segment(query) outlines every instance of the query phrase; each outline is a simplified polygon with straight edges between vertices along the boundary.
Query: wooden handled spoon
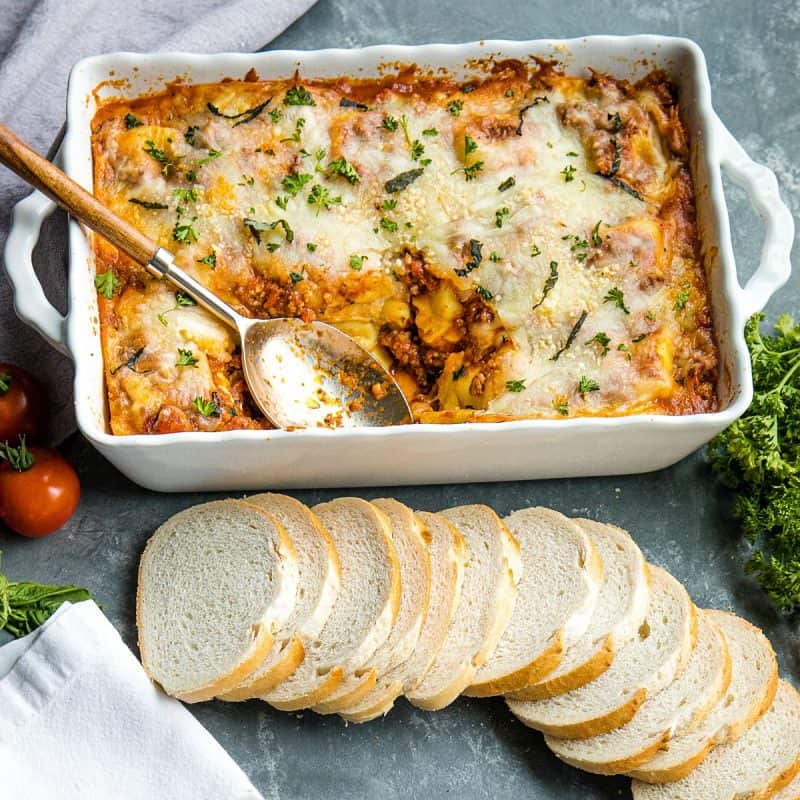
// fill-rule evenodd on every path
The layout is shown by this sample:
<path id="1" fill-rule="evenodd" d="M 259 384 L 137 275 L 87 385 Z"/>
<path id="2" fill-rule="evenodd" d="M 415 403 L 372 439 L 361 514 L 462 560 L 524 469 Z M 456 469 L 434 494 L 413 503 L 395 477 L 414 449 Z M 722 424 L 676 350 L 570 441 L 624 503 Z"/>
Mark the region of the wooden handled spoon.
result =
<path id="1" fill-rule="evenodd" d="M 0 161 L 22 178 L 45 194 L 74 217 L 98 233 L 157 277 L 165 278 L 238 332 L 241 343 L 243 371 L 253 399 L 270 422 L 280 428 L 398 425 L 414 421 L 411 411 L 398 383 L 376 359 L 350 337 L 332 326 L 318 321 L 307 323 L 295 318 L 253 319 L 242 316 L 175 264 L 174 256 L 129 223 L 116 215 L 59 169 L 38 154 L 4 126 L 0 124 Z"/>

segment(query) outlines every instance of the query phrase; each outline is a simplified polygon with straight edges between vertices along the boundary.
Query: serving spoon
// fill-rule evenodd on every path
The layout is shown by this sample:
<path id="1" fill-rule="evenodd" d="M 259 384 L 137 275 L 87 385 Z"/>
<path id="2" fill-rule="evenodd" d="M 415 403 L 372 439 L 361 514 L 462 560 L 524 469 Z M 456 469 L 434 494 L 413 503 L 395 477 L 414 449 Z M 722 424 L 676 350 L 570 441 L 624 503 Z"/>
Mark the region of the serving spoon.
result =
<path id="1" fill-rule="evenodd" d="M 111 211 L 54 165 L 39 155 L 7 128 L 0 123 L 0 161 L 24 180 L 41 191 L 75 218 L 98 233 L 157 277 L 167 279 L 206 309 L 237 331 L 240 339 L 244 377 L 254 401 L 270 422 L 280 428 L 386 426 L 414 422 L 411 410 L 397 382 L 376 358 L 349 336 L 331 325 L 317 321 L 306 323 L 296 318 L 252 319 L 240 314 L 175 264 L 174 255 Z"/>

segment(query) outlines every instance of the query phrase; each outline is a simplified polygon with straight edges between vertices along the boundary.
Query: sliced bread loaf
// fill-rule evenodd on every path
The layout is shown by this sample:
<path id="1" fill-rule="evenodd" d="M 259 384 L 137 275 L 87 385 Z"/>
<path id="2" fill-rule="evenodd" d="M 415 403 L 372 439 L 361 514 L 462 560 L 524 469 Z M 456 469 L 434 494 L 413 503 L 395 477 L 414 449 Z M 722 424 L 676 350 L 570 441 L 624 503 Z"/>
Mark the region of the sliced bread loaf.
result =
<path id="1" fill-rule="evenodd" d="M 373 689 L 377 677 L 405 661 L 412 653 L 416 645 L 428 607 L 430 588 L 430 565 L 427 544 L 423 536 L 424 526 L 411 509 L 394 499 L 378 499 L 372 503 L 386 515 L 390 523 L 393 542 L 398 556 L 402 591 L 399 611 L 395 622 L 385 643 L 377 649 L 362 668 L 346 676 L 337 689 L 322 702 L 314 706 L 313 710 L 324 714 L 338 712 L 361 700 L 366 693 L 362 687 L 368 682 Z"/>
<path id="2" fill-rule="evenodd" d="M 598 552 L 603 564 L 603 580 L 595 608 L 586 631 L 573 645 L 567 648 L 557 667 L 541 680 L 510 694 L 515 700 L 540 700 L 573 690 L 595 679 L 609 667 L 617 650 L 636 635 L 645 617 L 649 598 L 649 577 L 647 564 L 639 548 L 628 534 L 618 527 L 582 519 L 575 520 L 590 537 Z"/>
<path id="3" fill-rule="evenodd" d="M 479 669 L 465 694 L 475 697 L 485 697 L 516 691 L 540 680 L 553 671 L 561 660 L 565 649 L 575 643 L 585 632 L 593 613 L 602 579 L 602 563 L 586 532 L 572 521 L 555 511 L 543 508 L 528 508 L 511 514 L 504 521 L 520 545 L 523 568 L 512 616 L 500 640 L 483 667 Z"/>
<path id="4" fill-rule="evenodd" d="M 696 642 L 697 618 L 694 607 L 684 587 L 664 570 L 651 566 L 652 586 L 647 616 L 637 635 L 617 652 L 611 666 L 593 681 L 567 693 L 538 701 L 507 700 L 510 709 L 524 724 L 559 738 L 587 738 L 611 731 L 630 721 L 647 696 L 658 692 L 670 683 L 683 668 Z"/>
<path id="5" fill-rule="evenodd" d="M 297 599 L 293 611 L 276 636 L 274 645 L 265 661 L 240 685 L 219 698 L 230 701 L 248 700 L 262 695 L 290 676 L 304 658 L 306 646 L 317 636 L 329 616 L 340 587 L 340 568 L 338 556 L 329 535 L 319 520 L 303 503 L 286 495 L 266 493 L 246 497 L 247 502 L 264 508 L 275 517 L 289 534 L 298 556 L 299 576 Z"/>
<path id="6" fill-rule="evenodd" d="M 279 522 L 263 509 L 234 499 L 193 506 L 171 517 L 152 535 L 141 557 L 138 580 L 137 621 L 140 652 L 145 671 L 169 694 L 188 702 L 208 700 L 237 686 L 266 658 L 276 633 L 291 614 L 295 602 L 298 579 L 297 557 L 289 539 Z"/>
<path id="7" fill-rule="evenodd" d="M 675 782 L 656 784 L 634 781 L 632 787 L 634 800 L 765 800 L 789 784 L 800 770 L 800 694 L 788 683 L 780 680 L 773 702 L 765 714 L 735 742 L 719 746 L 712 750 L 705 760 L 685 777 Z"/>
<path id="8" fill-rule="evenodd" d="M 546 743 L 557 756 L 571 765 L 590 772 L 609 775 L 623 773 L 646 761 L 676 733 L 688 729 L 704 719 L 713 706 L 727 690 L 731 677 L 731 661 L 724 635 L 715 628 L 708 615 L 701 611 L 698 615 L 698 631 L 697 642 L 684 669 L 676 679 L 658 693 L 648 696 L 629 723 L 605 734 L 587 739 L 573 740 L 545 737 Z"/>
<path id="9" fill-rule="evenodd" d="M 794 779 L 785 787 L 777 792 L 773 797 L 772 800 L 800 800 L 800 772 L 798 772 Z"/>
<path id="10" fill-rule="evenodd" d="M 652 783 L 676 781 L 690 773 L 707 755 L 715 745 L 733 742 L 759 718 L 772 703 L 778 682 L 778 670 L 774 652 L 769 642 L 759 629 L 737 616 L 721 611 L 706 610 L 702 613 L 725 635 L 731 658 L 731 680 L 728 689 L 706 718 L 694 727 L 675 736 L 654 757 L 627 773 L 633 777 Z"/>
<path id="11" fill-rule="evenodd" d="M 335 690 L 345 675 L 362 668 L 375 650 L 385 642 L 398 613 L 401 589 L 398 559 L 391 537 L 389 521 L 381 511 L 367 501 L 356 498 L 341 498 L 331 502 L 318 505 L 312 509 L 331 536 L 341 563 L 341 587 L 330 615 L 317 638 L 310 642 L 304 660 L 290 677 L 262 696 L 263 700 L 282 710 L 297 710 L 315 705 Z"/>
<path id="12" fill-rule="evenodd" d="M 441 513 L 459 530 L 467 544 L 467 563 L 463 588 L 457 610 L 435 662 L 421 683 L 406 695 L 411 703 L 426 710 L 438 710 L 448 705 L 471 683 L 478 668 L 482 666 L 500 638 L 512 612 L 521 569 L 519 546 L 506 526 L 490 508 L 482 505 L 470 505 L 450 509 Z"/>
<path id="13" fill-rule="evenodd" d="M 463 538 L 456 528 L 441 515 L 419 512 L 418 516 L 424 525 L 429 546 L 430 564 L 430 597 L 428 611 L 415 649 L 406 661 L 379 677 L 375 688 L 357 704 L 340 712 L 344 719 L 356 723 L 366 722 L 388 713 L 399 695 L 414 690 L 424 678 L 438 654 L 454 616 L 461 592 L 466 560 L 466 546 Z"/>

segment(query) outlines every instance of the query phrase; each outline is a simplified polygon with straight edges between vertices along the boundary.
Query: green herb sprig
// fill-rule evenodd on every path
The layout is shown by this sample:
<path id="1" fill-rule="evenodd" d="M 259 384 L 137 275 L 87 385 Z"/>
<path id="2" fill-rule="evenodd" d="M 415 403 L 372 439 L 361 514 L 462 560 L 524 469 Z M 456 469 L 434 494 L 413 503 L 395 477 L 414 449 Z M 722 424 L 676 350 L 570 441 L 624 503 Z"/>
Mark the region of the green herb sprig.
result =
<path id="1" fill-rule="evenodd" d="M 739 520 L 741 532 L 754 548 L 744 570 L 755 577 L 778 608 L 791 615 L 800 612 L 800 328 L 788 314 L 777 319 L 774 336 L 762 335 L 759 325 L 765 316 L 756 313 L 747 323 L 745 333 L 753 368 L 754 395 L 752 403 L 744 415 L 710 442 L 707 453 L 712 467 L 724 484 L 734 490 L 733 514 Z"/>

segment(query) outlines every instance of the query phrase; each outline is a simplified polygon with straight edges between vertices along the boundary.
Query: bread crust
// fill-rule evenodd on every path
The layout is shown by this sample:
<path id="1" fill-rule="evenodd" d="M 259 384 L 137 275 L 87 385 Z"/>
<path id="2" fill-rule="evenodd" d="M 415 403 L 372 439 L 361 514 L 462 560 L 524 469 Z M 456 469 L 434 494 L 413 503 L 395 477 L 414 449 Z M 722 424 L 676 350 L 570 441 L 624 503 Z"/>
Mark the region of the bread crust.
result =
<path id="1" fill-rule="evenodd" d="M 218 695 L 217 699 L 236 702 L 254 699 L 271 690 L 294 673 L 305 657 L 305 649 L 301 637 L 295 633 L 284 647 L 282 653 L 269 672 L 253 680 L 247 681 L 226 693 Z"/>
<path id="2" fill-rule="evenodd" d="M 319 683 L 312 691 L 304 695 L 295 697 L 287 701 L 266 701 L 275 708 L 284 711 L 296 711 L 305 709 L 323 701 L 325 698 L 335 691 L 342 681 L 344 677 L 344 672 L 340 666 L 336 666 L 331 669 L 324 680 Z"/>

